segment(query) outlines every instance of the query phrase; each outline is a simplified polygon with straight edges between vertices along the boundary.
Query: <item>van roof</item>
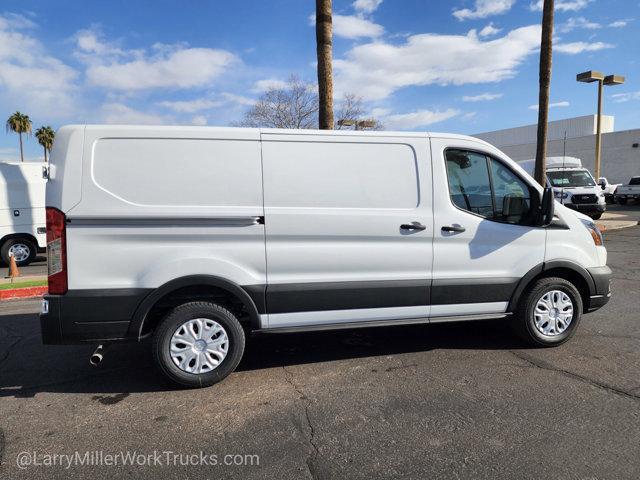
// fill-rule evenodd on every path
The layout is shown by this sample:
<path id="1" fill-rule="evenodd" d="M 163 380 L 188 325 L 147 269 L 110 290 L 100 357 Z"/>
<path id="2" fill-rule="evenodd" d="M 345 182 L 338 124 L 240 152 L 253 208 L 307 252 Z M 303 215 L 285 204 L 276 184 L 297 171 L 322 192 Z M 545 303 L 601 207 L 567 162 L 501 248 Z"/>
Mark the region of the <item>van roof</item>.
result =
<path id="1" fill-rule="evenodd" d="M 75 129 L 100 130 L 106 131 L 115 130 L 139 130 L 169 131 L 177 129 L 184 131 L 235 132 L 239 133 L 244 132 L 254 134 L 289 135 L 315 135 L 322 136 L 326 135 L 351 136 L 392 137 L 417 138 L 440 138 L 461 139 L 468 140 L 487 145 L 491 145 L 489 143 L 476 137 L 451 133 L 429 132 L 424 131 L 420 132 L 396 131 L 366 131 L 344 130 L 334 130 L 330 131 L 310 129 L 251 128 L 233 127 L 201 126 L 169 126 L 163 125 L 159 126 L 145 125 L 106 125 L 89 124 L 85 125 L 69 125 L 62 128 L 69 129 Z"/>

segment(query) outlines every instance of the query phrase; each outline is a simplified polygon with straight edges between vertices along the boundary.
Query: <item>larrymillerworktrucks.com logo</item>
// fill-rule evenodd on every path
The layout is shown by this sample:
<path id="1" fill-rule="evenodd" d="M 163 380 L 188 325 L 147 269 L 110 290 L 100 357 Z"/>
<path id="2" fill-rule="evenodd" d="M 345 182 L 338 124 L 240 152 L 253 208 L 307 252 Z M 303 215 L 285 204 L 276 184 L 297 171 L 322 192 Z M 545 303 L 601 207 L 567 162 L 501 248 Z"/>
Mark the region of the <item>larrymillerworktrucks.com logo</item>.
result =
<path id="1" fill-rule="evenodd" d="M 154 467 L 195 466 L 258 466 L 260 462 L 259 455 L 251 454 L 228 454 L 220 455 L 203 452 L 189 453 L 169 451 L 154 451 L 150 453 L 134 451 L 106 452 L 98 450 L 81 452 L 77 451 L 69 454 L 49 453 L 41 453 L 34 451 L 23 451 L 16 456 L 16 464 L 19 469 L 27 469 L 33 467 L 55 467 L 69 469 L 76 467 L 95 467 L 130 466 Z"/>

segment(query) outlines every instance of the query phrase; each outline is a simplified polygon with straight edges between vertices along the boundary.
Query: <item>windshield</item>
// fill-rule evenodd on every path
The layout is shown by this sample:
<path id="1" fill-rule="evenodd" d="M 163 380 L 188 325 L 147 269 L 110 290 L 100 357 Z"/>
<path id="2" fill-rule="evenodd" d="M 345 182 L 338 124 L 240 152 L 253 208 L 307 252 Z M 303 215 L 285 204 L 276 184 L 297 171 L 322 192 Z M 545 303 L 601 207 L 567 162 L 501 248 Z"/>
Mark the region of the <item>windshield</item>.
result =
<path id="1" fill-rule="evenodd" d="M 573 187 L 594 186 L 595 184 L 593 178 L 587 170 L 568 170 L 566 171 L 561 171 L 547 172 L 547 175 L 553 187 Z"/>

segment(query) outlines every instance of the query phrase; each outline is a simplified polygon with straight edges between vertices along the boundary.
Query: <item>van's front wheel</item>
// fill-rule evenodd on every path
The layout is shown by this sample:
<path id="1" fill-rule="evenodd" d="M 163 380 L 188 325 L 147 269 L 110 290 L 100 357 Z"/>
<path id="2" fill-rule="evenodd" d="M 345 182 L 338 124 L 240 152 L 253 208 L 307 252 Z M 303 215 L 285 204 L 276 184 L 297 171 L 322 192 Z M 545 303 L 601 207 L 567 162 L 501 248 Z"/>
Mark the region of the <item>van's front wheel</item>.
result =
<path id="1" fill-rule="evenodd" d="M 242 357 L 245 343 L 244 331 L 235 315 L 222 306 L 208 302 L 190 302 L 176 307 L 164 318 L 154 334 L 153 343 L 153 355 L 161 371 L 173 382 L 186 387 L 204 387 L 212 385 L 222 380 L 236 368 Z"/>
<path id="2" fill-rule="evenodd" d="M 518 331 L 523 338 L 535 346 L 556 346 L 568 341 L 575 332 L 580 321 L 583 308 L 582 298 L 576 287 L 570 282 L 562 278 L 550 277 L 537 280 L 520 301 L 518 312 Z"/>

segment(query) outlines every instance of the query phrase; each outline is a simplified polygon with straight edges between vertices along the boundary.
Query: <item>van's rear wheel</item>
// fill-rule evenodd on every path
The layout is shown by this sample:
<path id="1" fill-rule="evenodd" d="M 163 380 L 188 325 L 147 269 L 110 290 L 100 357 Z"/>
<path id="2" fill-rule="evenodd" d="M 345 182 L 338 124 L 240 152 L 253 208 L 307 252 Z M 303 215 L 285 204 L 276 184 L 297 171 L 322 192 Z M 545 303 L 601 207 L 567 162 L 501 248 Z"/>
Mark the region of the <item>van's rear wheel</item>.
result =
<path id="1" fill-rule="evenodd" d="M 242 357 L 245 343 L 244 331 L 235 315 L 222 306 L 208 302 L 189 302 L 174 308 L 162 321 L 154 333 L 153 344 L 153 354 L 156 362 L 162 372 L 173 382 L 186 387 L 204 387 L 212 385 L 222 380 L 236 368 Z"/>
<path id="2" fill-rule="evenodd" d="M 0 255 L 2 260 L 5 265 L 9 265 L 10 261 L 10 255 L 13 255 L 16 261 L 17 267 L 26 266 L 34 260 L 36 256 L 36 247 L 33 242 L 25 238 L 10 238 L 4 242 L 0 248 Z"/>
<path id="3" fill-rule="evenodd" d="M 562 278 L 550 277 L 540 279 L 534 283 L 521 300 L 518 309 L 517 325 L 519 334 L 529 343 L 535 346 L 557 346 L 567 341 L 575 332 L 580 321 L 583 308 L 582 298 L 576 287 L 570 282 Z"/>

